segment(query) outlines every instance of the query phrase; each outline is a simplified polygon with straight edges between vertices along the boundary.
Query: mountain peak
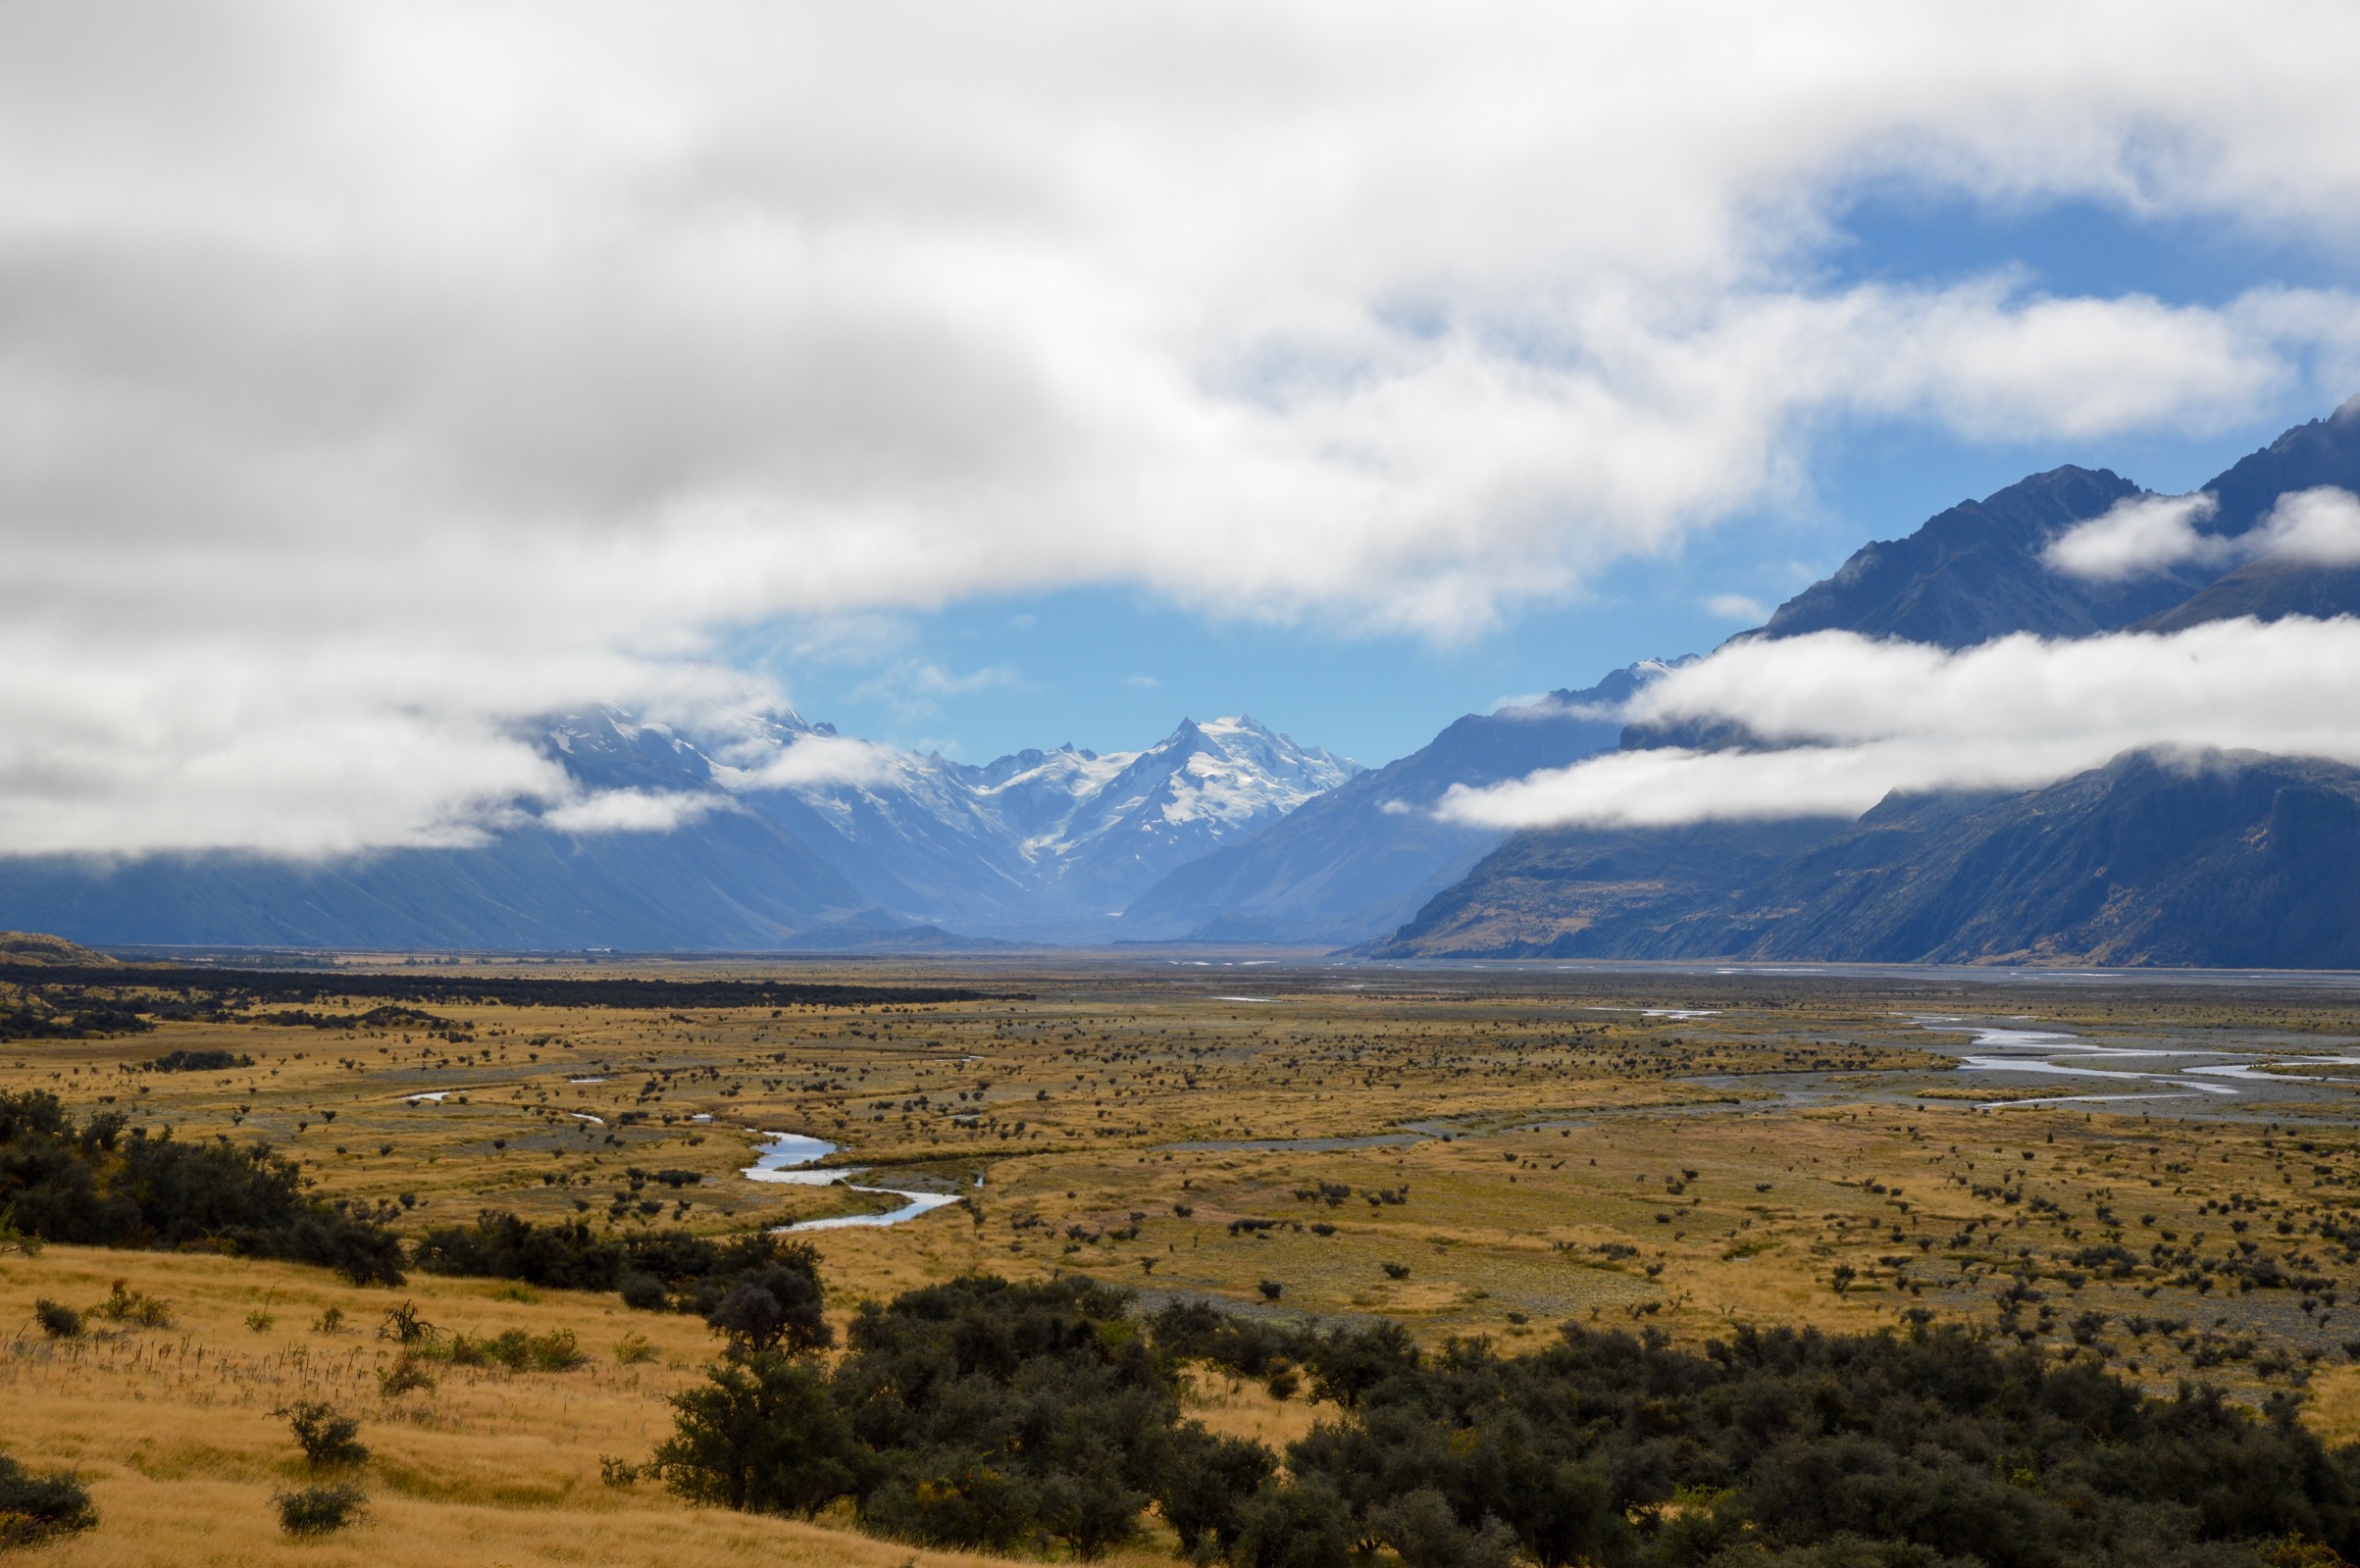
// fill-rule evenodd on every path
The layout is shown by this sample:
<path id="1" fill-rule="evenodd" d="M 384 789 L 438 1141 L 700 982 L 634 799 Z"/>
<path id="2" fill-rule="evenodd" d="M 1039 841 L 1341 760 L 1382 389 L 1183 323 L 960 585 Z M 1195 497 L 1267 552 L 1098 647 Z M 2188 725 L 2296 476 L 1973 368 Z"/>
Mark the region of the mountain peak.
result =
<path id="1" fill-rule="evenodd" d="M 1977 501 L 1968 500 L 1938 514 L 1904 538 L 1872 542 L 1854 553 L 1838 571 L 1781 605 L 1760 631 L 1740 635 L 1776 638 L 1838 630 L 1958 648 L 2019 631 L 2067 637 L 2119 629 L 2179 601 L 2202 584 L 2202 574 L 2193 572 L 2117 582 L 2088 582 L 2052 572 L 2040 554 L 2054 536 L 2142 491 L 2114 472 L 2068 466 L 2027 477 Z"/>

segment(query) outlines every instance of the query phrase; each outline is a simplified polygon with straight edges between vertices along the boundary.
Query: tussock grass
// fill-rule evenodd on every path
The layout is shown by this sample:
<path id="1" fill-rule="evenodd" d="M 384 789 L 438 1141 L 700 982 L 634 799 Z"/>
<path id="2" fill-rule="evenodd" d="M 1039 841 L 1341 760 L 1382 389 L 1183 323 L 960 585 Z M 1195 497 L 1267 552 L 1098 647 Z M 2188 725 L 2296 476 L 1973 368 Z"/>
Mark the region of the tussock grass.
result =
<path id="1" fill-rule="evenodd" d="M 2360 1275 L 2321 1234 L 2360 1208 L 2360 1134 L 2325 1117 L 2283 1129 L 1973 1105 L 2009 1096 L 1960 1081 L 1906 1016 L 1926 1009 L 2025 1013 L 2069 1030 L 2264 1028 L 2294 1036 L 2360 1035 L 2360 1015 L 2333 992 L 1976 987 L 1970 995 L 1874 981 L 1625 975 L 1401 977 L 1264 972 L 1253 984 L 1079 965 L 1025 974 L 863 964 L 844 973 L 1033 991 L 1036 999 L 888 1008 L 640 1011 L 437 1004 L 441 1032 L 396 1018 L 320 1030 L 180 1018 L 134 1037 L 12 1042 L 0 1050 L 0 1089 L 47 1088 L 82 1115 L 104 1106 L 186 1139 L 268 1138 L 327 1198 L 388 1217 L 407 1238 L 503 1208 L 539 1223 L 581 1218 L 606 1236 L 678 1226 L 705 1235 L 894 1206 L 845 1189 L 745 1183 L 756 1131 L 802 1131 L 847 1145 L 833 1163 L 963 1191 L 969 1201 L 905 1227 L 815 1232 L 839 1328 L 851 1305 L 978 1269 L 1030 1280 L 1064 1272 L 1296 1319 L 1395 1318 L 1425 1341 L 1475 1334 L 1527 1349 L 1561 1322 L 1659 1330 L 1692 1346 L 1743 1323 L 1874 1330 L 1919 1312 L 2026 1333 L 2053 1353 L 2099 1356 L 2162 1390 L 2224 1344 L 2252 1340 L 2252 1356 L 2200 1369 L 2247 1397 L 2305 1385 L 2321 1431 L 2360 1439 L 2360 1319 L 2346 1319 Z M 603 1486 L 600 1454 L 641 1462 L 670 1429 L 665 1401 L 716 1347 L 699 1321 L 579 1292 L 414 1273 L 399 1290 L 348 1287 L 322 1270 L 220 1256 L 46 1249 L 0 1253 L 0 1402 L 9 1453 L 30 1465 L 79 1467 L 100 1506 L 101 1528 L 44 1549 L 43 1562 L 904 1562 L 909 1549 L 834 1529 L 693 1511 L 648 1485 Z M 369 1518 L 349 1531 L 299 1545 L 280 1532 L 270 1496 L 307 1481 L 273 1408 L 325 1399 L 363 1418 Z M 2213 1263 L 2237 1244 L 2311 1257 L 2335 1291 L 2197 1288 L 2147 1262 L 2167 1234 Z M 1189 1410 L 1217 1431 L 1278 1443 L 1308 1429 L 1313 1407 L 1251 1382 L 1196 1389 Z M 390 1387 L 405 1348 L 376 1334 L 404 1299 L 445 1335 L 409 1350 L 426 1383 Z M 157 1074 L 135 1069 L 174 1050 L 252 1058 L 253 1066 Z M 35 1302 L 83 1316 L 80 1337 L 46 1336 Z M 2116 1244 L 2137 1260 L 2129 1277 L 2071 1256 Z M 1825 1086 L 1808 1106 L 1778 1108 L 1792 1084 Z M 2003 1290 L 2038 1291 L 2003 1320 Z M 1151 1543 L 1116 1560 L 1167 1561 Z"/>

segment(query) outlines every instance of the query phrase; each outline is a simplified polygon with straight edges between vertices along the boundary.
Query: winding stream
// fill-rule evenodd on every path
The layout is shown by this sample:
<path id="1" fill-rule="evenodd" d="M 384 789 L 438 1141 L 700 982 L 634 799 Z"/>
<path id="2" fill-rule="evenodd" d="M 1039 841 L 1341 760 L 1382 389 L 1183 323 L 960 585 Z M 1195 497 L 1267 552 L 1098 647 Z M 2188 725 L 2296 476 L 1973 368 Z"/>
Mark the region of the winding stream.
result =
<path id="1" fill-rule="evenodd" d="M 774 1134 L 756 1154 L 755 1164 L 741 1171 L 747 1180 L 776 1184 L 820 1187 L 842 1184 L 852 1191 L 893 1195 L 906 1200 L 903 1207 L 882 1213 L 847 1215 L 809 1220 L 775 1228 L 782 1233 L 859 1227 L 880 1227 L 899 1224 L 959 1201 L 959 1195 L 859 1185 L 849 1179 L 862 1174 L 863 1168 L 811 1169 L 815 1162 L 839 1149 L 840 1145 L 803 1135 Z"/>

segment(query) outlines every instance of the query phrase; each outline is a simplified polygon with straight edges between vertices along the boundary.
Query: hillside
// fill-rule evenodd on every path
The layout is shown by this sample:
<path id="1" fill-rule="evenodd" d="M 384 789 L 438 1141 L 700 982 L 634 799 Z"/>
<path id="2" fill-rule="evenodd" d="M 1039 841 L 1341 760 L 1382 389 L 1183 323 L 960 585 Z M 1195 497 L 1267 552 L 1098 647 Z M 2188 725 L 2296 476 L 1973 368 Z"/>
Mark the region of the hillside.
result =
<path id="1" fill-rule="evenodd" d="M 48 934 L 18 931 L 0 931 L 0 964 L 24 967 L 105 967 L 114 965 L 117 961 L 92 949 Z"/>
<path id="2" fill-rule="evenodd" d="M 1482 956 L 1754 959 L 1863 962 L 2004 962 L 2295 968 L 2360 968 L 2360 769 L 2325 761 L 2213 753 L 2194 759 L 2140 751 L 2046 788 L 2011 796 L 1892 797 L 1855 824 L 1724 824 L 1642 833 L 1555 832 L 1518 835 L 1371 953 L 1381 957 Z"/>

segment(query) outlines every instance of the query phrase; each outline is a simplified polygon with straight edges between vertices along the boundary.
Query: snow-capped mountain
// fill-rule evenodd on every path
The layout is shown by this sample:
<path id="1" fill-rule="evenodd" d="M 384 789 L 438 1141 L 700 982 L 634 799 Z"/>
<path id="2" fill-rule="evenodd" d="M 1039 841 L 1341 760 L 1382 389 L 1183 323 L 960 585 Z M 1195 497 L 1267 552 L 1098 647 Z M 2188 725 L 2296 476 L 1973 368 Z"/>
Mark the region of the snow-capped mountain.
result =
<path id="1" fill-rule="evenodd" d="M 248 855 L 155 857 L 112 867 L 67 856 L 0 861 L 0 928 L 58 931 L 98 942 L 325 946 L 661 949 L 923 946 L 957 936 L 1090 941 L 1126 936 L 1119 910 L 1175 866 L 1266 826 L 1360 769 L 1242 718 L 1183 724 L 1154 747 L 1103 756 L 1074 748 L 1021 752 L 978 767 L 851 739 L 789 713 L 691 733 L 614 710 L 557 716 L 537 727 L 537 740 L 568 775 L 565 798 L 518 803 L 479 845 L 382 852 L 343 862 L 292 863 Z"/>
<path id="2" fill-rule="evenodd" d="M 821 773 L 739 794 L 744 806 L 788 828 L 855 886 L 896 915 L 977 934 L 1067 940 L 1123 936 L 1120 909 L 1169 871 L 1230 840 L 1251 835 L 1361 771 L 1357 763 L 1300 743 L 1244 716 L 1200 723 L 1185 720 L 1164 741 L 1136 752 L 1101 754 L 1067 745 L 1052 751 L 1026 750 L 980 765 L 874 748 L 836 778 Z M 749 779 L 778 777 L 817 733 L 789 733 L 782 728 L 767 761 L 756 747 L 738 747 L 731 760 Z"/>

